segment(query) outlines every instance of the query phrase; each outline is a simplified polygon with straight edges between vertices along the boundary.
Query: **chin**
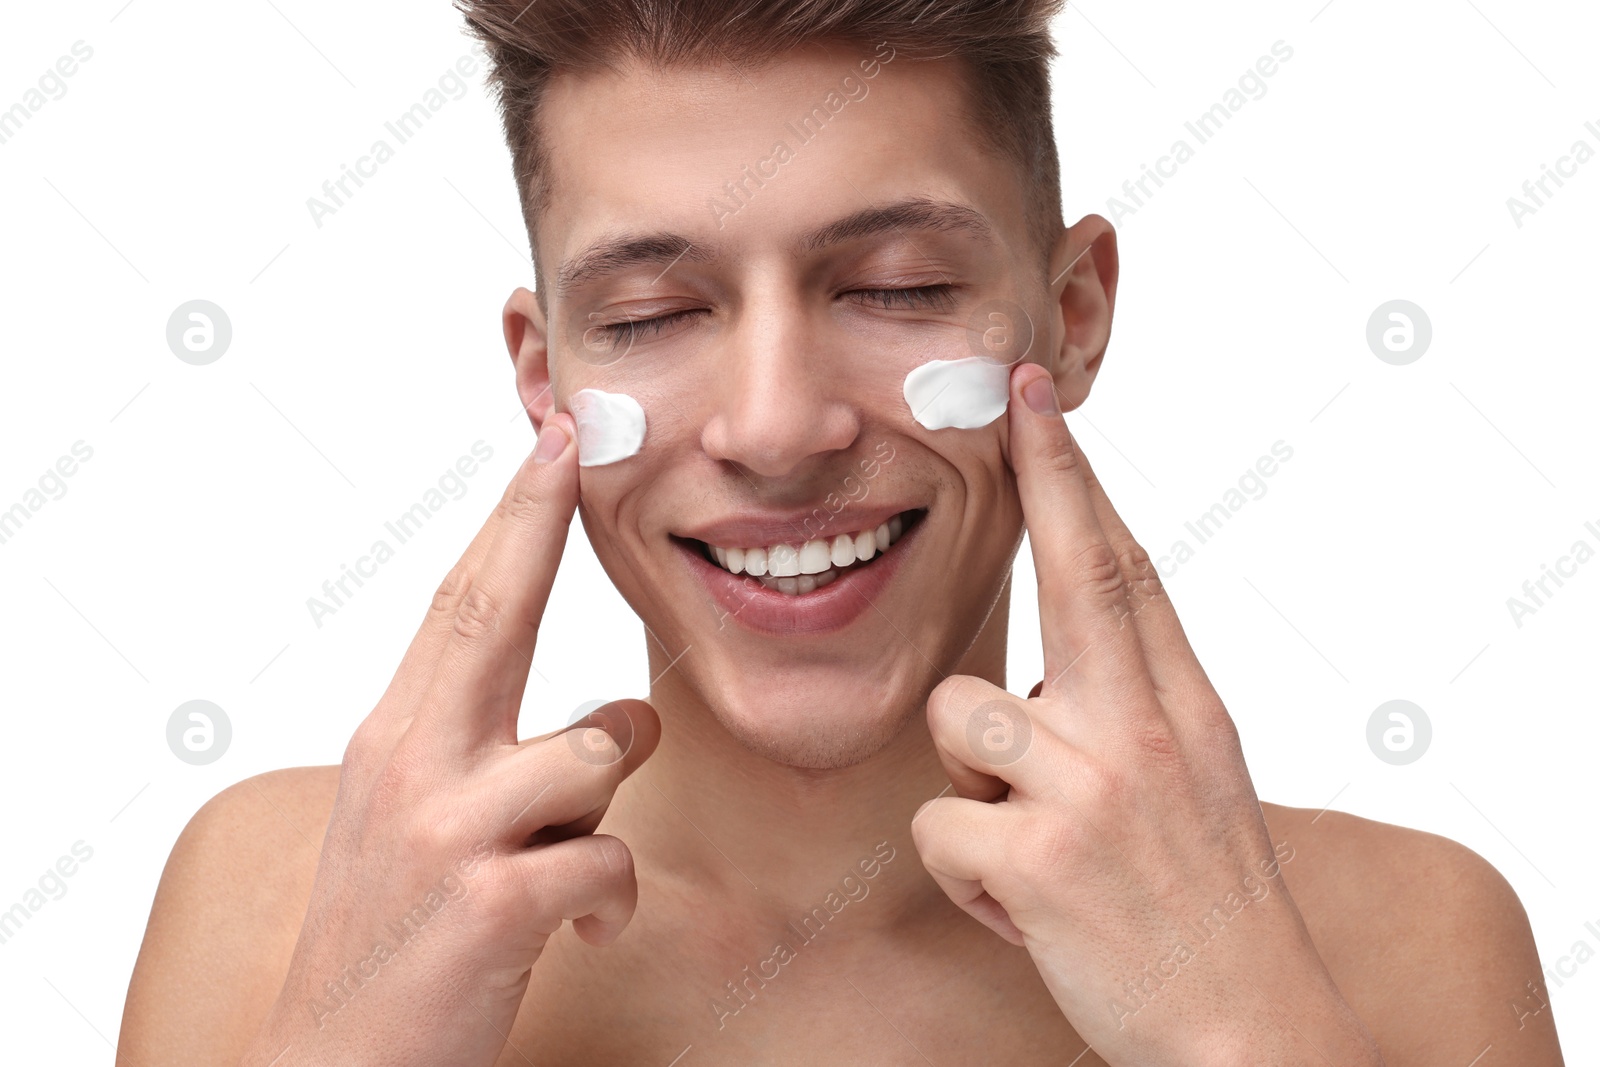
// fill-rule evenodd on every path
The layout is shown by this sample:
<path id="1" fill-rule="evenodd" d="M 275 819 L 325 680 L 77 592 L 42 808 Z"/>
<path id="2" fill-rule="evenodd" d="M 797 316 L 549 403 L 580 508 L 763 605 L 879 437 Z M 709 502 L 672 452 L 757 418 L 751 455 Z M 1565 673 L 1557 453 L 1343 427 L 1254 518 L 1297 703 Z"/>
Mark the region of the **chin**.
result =
<path id="1" fill-rule="evenodd" d="M 839 770 L 859 765 L 879 755 L 909 728 L 920 725 L 932 680 L 919 679 L 911 684 L 890 685 L 832 672 L 807 684 L 804 678 L 789 678 L 777 686 L 753 677 L 702 691 L 720 694 L 706 703 L 715 721 L 743 748 L 764 760 L 790 767 L 811 770 Z"/>

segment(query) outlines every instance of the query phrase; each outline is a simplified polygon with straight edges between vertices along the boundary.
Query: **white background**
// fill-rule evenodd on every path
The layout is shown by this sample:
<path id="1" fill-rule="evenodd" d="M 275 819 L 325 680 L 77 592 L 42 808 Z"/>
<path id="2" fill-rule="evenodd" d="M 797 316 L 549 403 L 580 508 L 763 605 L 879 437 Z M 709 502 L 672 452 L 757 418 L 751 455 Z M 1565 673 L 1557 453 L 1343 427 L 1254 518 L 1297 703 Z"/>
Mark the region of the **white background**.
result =
<path id="1" fill-rule="evenodd" d="M 228 784 L 275 767 L 333 762 L 388 680 L 430 596 L 531 444 L 498 330 L 500 304 L 532 275 L 498 120 L 478 78 L 319 230 L 304 204 L 469 50 L 448 4 L 321 5 L 299 0 L 103 0 L 8 6 L 0 47 L 0 108 L 10 107 L 79 39 L 95 53 L 0 151 L 1 511 L 82 439 L 94 455 L 0 552 L 5 847 L 0 852 L 0 910 L 11 906 L 79 839 L 94 855 L 0 952 L 4 1058 L 106 1063 L 156 881 L 174 837 L 197 807 Z M 1055 108 L 1069 220 L 1096 211 L 1162 153 L 1280 39 L 1294 57 L 1146 206 L 1119 220 L 1124 267 L 1111 357 L 1075 427 L 1135 532 L 1160 556 L 1279 439 L 1294 456 L 1169 582 L 1195 646 L 1241 727 L 1259 794 L 1278 803 L 1345 810 L 1462 840 L 1505 872 L 1527 906 L 1547 967 L 1600 924 L 1593 818 L 1599 560 L 1517 627 L 1505 603 L 1580 538 L 1600 549 L 1595 456 L 1597 159 L 1517 227 L 1505 202 L 1600 121 L 1592 5 L 1481 0 L 1283 0 L 1087 2 L 1060 19 Z M 578 535 L 563 564 L 525 705 L 525 734 L 558 726 L 581 700 L 646 692 L 644 638 Z M 316 628 L 305 604 L 481 438 L 495 458 L 343 608 Z M 1569 1063 L 1600 1062 L 1600 963 L 1549 987 Z M 190 367 L 167 350 L 165 324 L 177 305 L 199 297 L 225 308 L 235 337 L 218 363 Z M 1378 704 L 1397 697 L 1424 707 L 1435 733 L 1422 760 L 1391 767 L 1367 749 L 1366 721 Z M 179 762 L 164 739 L 169 714 L 196 697 L 223 706 L 234 728 L 230 750 L 203 768 Z M 1432 348 L 1407 367 L 1380 362 L 1365 342 L 1368 316 L 1395 298 L 1417 302 L 1433 321 Z M 1033 604 L 1016 598 L 1012 688 L 1023 691 L 1041 673 Z M 1483 1063 L 1516 1063 L 1515 1049 L 1494 1049 Z"/>

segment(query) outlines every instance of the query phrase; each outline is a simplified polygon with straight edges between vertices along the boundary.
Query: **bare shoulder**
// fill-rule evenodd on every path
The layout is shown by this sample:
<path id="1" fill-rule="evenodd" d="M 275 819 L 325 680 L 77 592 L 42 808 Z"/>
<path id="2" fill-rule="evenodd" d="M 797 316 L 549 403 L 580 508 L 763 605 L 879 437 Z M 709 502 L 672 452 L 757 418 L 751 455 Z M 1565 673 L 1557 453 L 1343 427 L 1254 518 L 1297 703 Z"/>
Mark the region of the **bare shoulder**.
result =
<path id="1" fill-rule="evenodd" d="M 276 998 L 296 942 L 316 870 L 321 844 L 338 786 L 339 766 L 289 768 L 254 776 L 217 793 L 196 812 L 175 842 L 157 889 L 125 1004 L 119 1047 L 129 1062 L 177 1065 L 235 1063 Z"/>
<path id="2" fill-rule="evenodd" d="M 1478 853 L 1446 837 L 1331 811 L 1261 805 L 1280 856 L 1282 876 L 1338 986 L 1377 1039 L 1390 1067 L 1429 1063 L 1471 1063 L 1492 1045 L 1503 1061 L 1531 1067 L 1559 1067 L 1562 1062 L 1541 966 L 1525 910 L 1507 879 Z"/>

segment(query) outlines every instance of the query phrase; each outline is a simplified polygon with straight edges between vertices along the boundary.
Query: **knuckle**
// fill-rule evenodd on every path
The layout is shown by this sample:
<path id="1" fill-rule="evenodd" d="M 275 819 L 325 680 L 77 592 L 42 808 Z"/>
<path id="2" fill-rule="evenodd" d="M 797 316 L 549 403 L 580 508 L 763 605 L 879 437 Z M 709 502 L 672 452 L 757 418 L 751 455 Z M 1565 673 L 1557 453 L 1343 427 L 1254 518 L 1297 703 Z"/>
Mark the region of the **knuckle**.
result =
<path id="1" fill-rule="evenodd" d="M 1089 844 L 1081 827 L 1071 818 L 1040 818 L 1020 833 L 1008 836 L 1005 851 L 1007 866 L 1025 880 L 1058 880 L 1075 869 Z"/>
<path id="2" fill-rule="evenodd" d="M 344 773 L 358 775 L 364 773 L 375 763 L 381 752 L 380 746 L 379 729 L 375 721 L 375 715 L 370 715 L 359 724 L 347 743 L 341 759 L 341 768 Z"/>
<path id="3" fill-rule="evenodd" d="M 500 505 L 500 511 L 503 517 L 510 522 L 518 525 L 535 524 L 545 515 L 548 509 L 548 503 L 543 492 L 525 478 L 519 478 L 511 484 Z"/>
<path id="4" fill-rule="evenodd" d="M 1208 733 L 1214 732 L 1230 735 L 1234 738 L 1238 737 L 1237 726 L 1222 700 L 1213 692 L 1195 700 L 1192 715 Z"/>
<path id="5" fill-rule="evenodd" d="M 1059 577 L 1040 574 L 1041 583 L 1050 580 L 1060 580 L 1070 584 L 1069 595 L 1081 597 L 1102 608 L 1108 608 L 1118 603 L 1124 597 L 1125 581 L 1117 552 L 1105 541 L 1095 541 L 1079 549 L 1068 564 L 1068 574 Z"/>
<path id="6" fill-rule="evenodd" d="M 937 845 L 941 837 L 943 830 L 940 820 L 941 804 L 942 797 L 936 798 L 914 816 L 911 825 L 911 834 L 914 846 L 920 854 L 926 855 L 931 847 Z"/>
<path id="7" fill-rule="evenodd" d="M 501 607 L 496 598 L 480 586 L 472 586 L 461 596 L 455 612 L 453 628 L 456 635 L 468 641 L 481 641 L 498 630 Z"/>
<path id="8" fill-rule="evenodd" d="M 1242 762 L 1242 744 L 1237 725 L 1221 700 L 1212 696 L 1198 702 L 1194 710 L 1190 713 L 1199 730 L 1199 737 L 1215 751 L 1219 751 L 1229 756 L 1237 756 Z"/>
<path id="9" fill-rule="evenodd" d="M 528 895 L 530 879 L 527 870 L 517 863 L 501 862 L 497 857 L 478 865 L 473 875 L 474 891 L 480 893 L 485 900 L 519 902 Z M 505 915 L 508 919 L 521 914 L 521 907 L 513 906 L 505 909 L 495 908 L 486 909 L 486 915 Z M 507 933 L 512 932 L 508 921 Z"/>
<path id="10" fill-rule="evenodd" d="M 457 804 L 425 803 L 415 806 L 405 825 L 404 840 L 413 855 L 454 858 L 457 853 L 462 851 L 461 842 L 467 839 L 471 829 Z"/>
<path id="11" fill-rule="evenodd" d="M 625 843 L 612 835 L 596 834 L 590 838 L 589 850 L 591 854 L 590 858 L 594 875 L 608 883 L 626 883 L 635 877 L 634 862 L 631 851 Z"/>
<path id="12" fill-rule="evenodd" d="M 1165 721 L 1154 721 L 1130 729 L 1130 742 L 1135 757 L 1141 767 L 1151 767 L 1163 770 L 1173 767 L 1182 762 L 1182 755 L 1176 734 Z"/>
<path id="13" fill-rule="evenodd" d="M 1072 576 L 1079 584 L 1091 590 L 1102 588 L 1110 592 L 1120 592 L 1122 585 L 1122 568 L 1116 550 L 1106 541 L 1095 541 L 1080 548 L 1071 563 Z"/>
<path id="14" fill-rule="evenodd" d="M 403 837 L 404 846 L 409 854 L 414 857 L 434 857 L 447 852 L 451 838 L 446 826 L 435 819 L 417 815 L 407 823 Z"/>
<path id="15" fill-rule="evenodd" d="M 1096 492 L 1105 493 L 1105 487 L 1092 468 L 1084 462 L 1082 471 L 1084 482 L 1092 494 Z"/>
<path id="16" fill-rule="evenodd" d="M 927 702 L 927 707 L 930 717 L 936 720 L 943 720 L 952 706 L 960 687 L 959 676 L 951 675 L 941 680 L 930 692 Z"/>
<path id="17" fill-rule="evenodd" d="M 449 572 L 437 588 L 430 606 L 430 616 L 450 618 L 454 615 L 458 605 L 470 586 L 471 582 L 470 576 L 464 563 L 458 562 Z"/>
<path id="18" fill-rule="evenodd" d="M 1044 466 L 1048 472 L 1059 475 L 1071 475 L 1081 473 L 1085 471 L 1079 451 L 1063 423 L 1059 433 L 1047 433 L 1038 453 Z"/>
<path id="19" fill-rule="evenodd" d="M 975 679 L 965 675 L 949 675 L 936 684 L 930 692 L 927 702 L 927 709 L 930 722 L 936 725 L 960 726 L 968 713 L 980 703 L 980 685 L 975 685 Z"/>
<path id="20" fill-rule="evenodd" d="M 1130 581 L 1140 581 L 1159 577 L 1152 559 L 1146 549 L 1133 537 L 1129 536 L 1118 541 L 1113 547 L 1113 553 L 1123 572 Z"/>
<path id="21" fill-rule="evenodd" d="M 1136 540 L 1130 536 L 1123 539 L 1114 546 L 1114 553 L 1125 577 L 1127 595 L 1130 602 L 1141 604 L 1164 596 L 1164 588 L 1159 571 L 1148 551 Z"/>
<path id="22" fill-rule="evenodd" d="M 596 901 L 619 888 L 626 889 L 635 879 L 634 861 L 630 850 L 622 841 L 610 835 L 594 834 L 585 838 L 568 840 L 559 850 L 539 850 L 530 857 L 532 862 L 518 865 L 517 880 L 511 889 L 525 897 L 553 928 L 563 920 L 556 902 L 578 899 Z"/>
<path id="23" fill-rule="evenodd" d="M 1127 772 L 1102 761 L 1082 760 L 1075 769 L 1073 790 L 1078 796 L 1087 818 L 1092 824 L 1099 825 L 1107 818 L 1119 821 L 1133 792 L 1134 784 Z"/>
<path id="24" fill-rule="evenodd" d="M 418 797 L 424 795 L 430 787 L 432 774 L 426 754 L 419 754 L 414 747 L 401 742 L 384 759 L 374 779 L 368 798 L 369 812 L 381 822 L 400 817 L 403 813 L 413 810 Z"/>

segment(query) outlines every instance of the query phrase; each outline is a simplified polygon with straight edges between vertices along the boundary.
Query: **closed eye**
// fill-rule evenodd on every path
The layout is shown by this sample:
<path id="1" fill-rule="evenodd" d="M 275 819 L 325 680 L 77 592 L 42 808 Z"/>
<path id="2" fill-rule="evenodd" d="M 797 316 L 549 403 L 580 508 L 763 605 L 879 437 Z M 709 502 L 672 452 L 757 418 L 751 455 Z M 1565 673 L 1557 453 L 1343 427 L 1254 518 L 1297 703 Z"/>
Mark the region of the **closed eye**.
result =
<path id="1" fill-rule="evenodd" d="M 875 305 L 890 310 L 898 308 L 915 308 L 948 311 L 955 306 L 954 293 L 956 286 L 949 284 L 918 287 L 852 290 L 849 294 L 867 298 Z"/>
<path id="2" fill-rule="evenodd" d="M 644 320 L 631 320 L 621 323 L 592 326 L 585 334 L 585 343 L 591 345 L 600 344 L 613 353 L 620 348 L 630 347 L 638 340 L 659 335 L 665 328 L 694 315 L 702 313 L 705 309 L 689 309 Z"/>

